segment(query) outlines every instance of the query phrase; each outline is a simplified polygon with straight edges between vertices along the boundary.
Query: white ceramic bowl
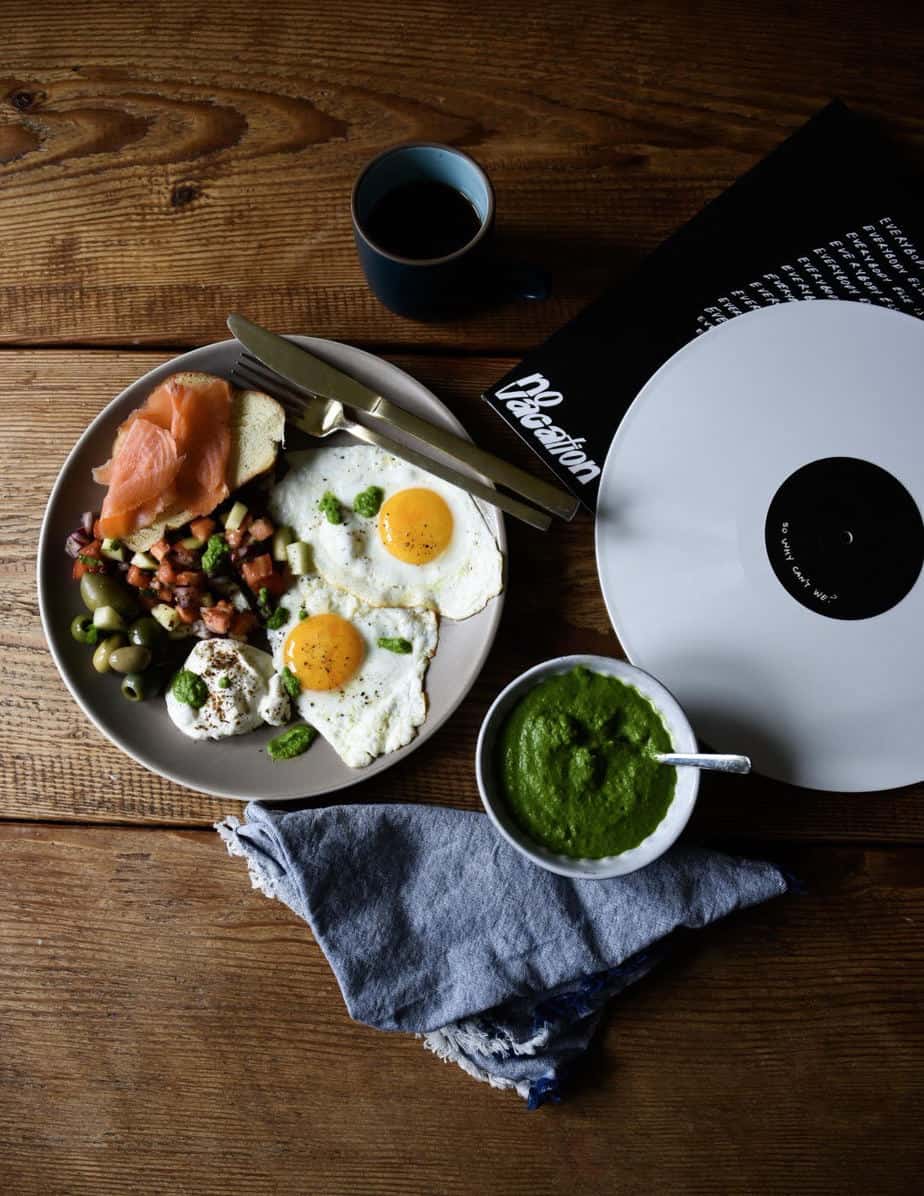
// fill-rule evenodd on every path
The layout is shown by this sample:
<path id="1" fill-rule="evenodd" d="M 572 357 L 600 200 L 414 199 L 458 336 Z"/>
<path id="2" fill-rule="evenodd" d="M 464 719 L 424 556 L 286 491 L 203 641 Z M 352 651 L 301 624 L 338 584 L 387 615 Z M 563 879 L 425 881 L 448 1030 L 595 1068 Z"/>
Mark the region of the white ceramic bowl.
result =
<path id="1" fill-rule="evenodd" d="M 594 672 L 613 676 L 632 686 L 649 699 L 659 712 L 669 733 L 674 751 L 688 753 L 697 752 L 696 738 L 683 710 L 670 692 L 651 675 L 623 660 L 593 655 L 573 655 L 546 661 L 521 674 L 500 693 L 485 716 L 476 746 L 476 771 L 479 790 L 485 810 L 501 836 L 534 863 L 553 872 L 570 877 L 600 879 L 626 874 L 645 866 L 663 854 L 676 840 L 684 828 L 694 808 L 699 785 L 699 769 L 688 767 L 678 769 L 674 797 L 662 821 L 648 837 L 635 847 L 617 855 L 595 859 L 581 859 L 554 853 L 536 842 L 517 825 L 507 808 L 495 768 L 497 738 L 509 713 L 525 694 L 548 677 L 567 672 L 580 665 Z"/>

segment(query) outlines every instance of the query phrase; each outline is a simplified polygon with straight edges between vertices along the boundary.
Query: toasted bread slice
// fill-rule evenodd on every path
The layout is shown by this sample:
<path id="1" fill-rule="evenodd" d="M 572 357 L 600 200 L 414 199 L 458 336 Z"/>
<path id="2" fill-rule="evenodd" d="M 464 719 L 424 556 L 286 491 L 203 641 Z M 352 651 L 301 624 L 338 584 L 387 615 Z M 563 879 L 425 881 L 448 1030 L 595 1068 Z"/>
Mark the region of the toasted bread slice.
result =
<path id="1" fill-rule="evenodd" d="M 278 448 L 284 439 L 285 413 L 276 400 L 259 391 L 247 390 L 233 392 L 231 419 L 231 448 L 228 466 L 228 484 L 231 492 L 273 467 Z M 145 552 L 163 536 L 166 530 L 182 526 L 193 517 L 187 510 L 161 518 L 149 527 L 139 529 L 124 540 L 134 552 Z M 178 375 L 191 383 L 204 376 L 192 373 Z M 113 451 L 118 449 L 118 436 Z"/>

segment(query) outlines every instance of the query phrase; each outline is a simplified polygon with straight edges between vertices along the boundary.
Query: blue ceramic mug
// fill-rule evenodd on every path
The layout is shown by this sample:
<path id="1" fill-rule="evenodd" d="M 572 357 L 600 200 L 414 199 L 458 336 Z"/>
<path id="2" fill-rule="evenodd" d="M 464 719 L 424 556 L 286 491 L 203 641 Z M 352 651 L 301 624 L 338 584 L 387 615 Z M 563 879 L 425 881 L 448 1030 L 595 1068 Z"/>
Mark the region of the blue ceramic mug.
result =
<path id="1" fill-rule="evenodd" d="M 418 319 L 439 318 L 455 314 L 477 305 L 511 297 L 545 298 L 549 289 L 545 274 L 531 267 L 497 260 L 492 253 L 495 208 L 494 191 L 486 174 L 473 159 L 453 147 L 432 143 L 414 143 L 389 148 L 368 163 L 355 182 L 352 195 L 352 221 L 359 258 L 369 286 L 382 303 L 398 314 Z M 419 202 L 422 191 L 409 184 L 440 184 L 463 198 L 471 208 L 471 235 L 459 246 L 437 256 L 414 256 L 397 252 L 394 245 L 385 246 L 375 223 L 384 200 L 389 200 L 393 215 L 399 216 L 403 196 L 416 195 Z M 439 228 L 427 227 L 420 245 L 439 243 Z M 441 205 L 435 205 L 432 213 L 423 219 L 437 222 L 448 215 Z"/>

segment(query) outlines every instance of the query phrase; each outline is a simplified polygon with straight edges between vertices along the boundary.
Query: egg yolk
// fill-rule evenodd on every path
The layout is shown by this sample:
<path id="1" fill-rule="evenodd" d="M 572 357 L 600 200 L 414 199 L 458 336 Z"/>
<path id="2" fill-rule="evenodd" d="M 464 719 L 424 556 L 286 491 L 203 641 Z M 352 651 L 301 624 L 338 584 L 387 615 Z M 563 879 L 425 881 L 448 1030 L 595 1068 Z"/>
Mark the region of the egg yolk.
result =
<path id="1" fill-rule="evenodd" d="M 397 559 L 413 565 L 423 565 L 439 557 L 448 546 L 453 532 L 453 518 L 449 506 L 439 494 L 427 488 L 419 487 L 401 490 L 392 495 L 381 507 L 378 518 L 379 537 L 386 550 Z"/>
<path id="2" fill-rule="evenodd" d="M 349 621 L 334 613 L 323 613 L 301 620 L 287 635 L 283 647 L 283 662 L 297 677 L 303 689 L 327 691 L 342 688 L 353 676 L 361 665 L 364 655 L 364 643 L 359 633 Z"/>

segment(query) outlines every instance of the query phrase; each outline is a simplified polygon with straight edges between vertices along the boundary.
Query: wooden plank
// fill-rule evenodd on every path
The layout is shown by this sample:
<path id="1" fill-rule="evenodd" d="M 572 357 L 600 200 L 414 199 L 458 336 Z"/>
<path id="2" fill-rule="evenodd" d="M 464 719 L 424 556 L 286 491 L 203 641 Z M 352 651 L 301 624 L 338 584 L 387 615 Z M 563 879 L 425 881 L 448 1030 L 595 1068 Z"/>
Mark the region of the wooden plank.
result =
<path id="1" fill-rule="evenodd" d="M 516 1097 L 477 1083 L 403 1035 L 385 1035 L 350 1022 L 325 961 L 305 928 L 288 910 L 250 890 L 244 869 L 211 833 L 0 825 L 0 1006 L 5 1042 L 0 1061 L 0 1170 L 10 1193 L 240 1192 L 243 1174 L 249 1192 L 513 1193 L 681 1191 L 687 1193 L 899 1193 L 914 1190 L 920 1167 L 924 1022 L 920 1015 L 923 898 L 920 850 L 790 849 L 788 862 L 811 888 L 807 896 L 782 898 L 682 940 L 671 962 L 617 1002 L 568 1102 L 530 1116 Z"/>
<path id="2" fill-rule="evenodd" d="M 272 326 L 382 345 L 424 344 L 493 351 L 521 349 L 540 340 L 786 136 L 835 93 L 886 123 L 893 136 L 914 152 L 924 146 L 924 116 L 918 80 L 924 28 L 917 6 L 888 2 L 871 11 L 862 0 L 830 0 L 786 10 L 727 0 L 692 6 L 663 1 L 638 10 L 600 0 L 586 0 L 579 21 L 565 0 L 460 6 L 440 0 L 350 3 L 277 0 L 270 12 L 245 0 L 196 7 L 164 0 L 134 6 L 106 0 L 68 6 L 52 0 L 22 6 L 1 0 L 4 53 L 0 77 L 0 340 L 7 343 L 188 344 L 220 338 L 227 310 L 238 307 Z M 505 252 L 543 262 L 555 277 L 554 297 L 544 304 L 508 303 L 451 324 L 414 324 L 389 314 L 369 295 L 354 256 L 349 214 L 349 189 L 362 164 L 386 145 L 410 139 L 447 141 L 475 153 L 497 183 L 499 231 Z"/>
<path id="3" fill-rule="evenodd" d="M 60 681 L 43 643 L 34 584 L 34 551 L 46 496 L 68 451 L 90 419 L 125 384 L 163 358 L 155 354 L 48 350 L 0 353 L 0 653 L 5 682 L 0 699 L 0 817 L 206 825 L 238 806 L 182 789 L 151 774 L 109 746 L 80 712 Z M 510 565 L 507 605 L 495 649 L 474 689 L 447 725 L 397 769 L 341 795 L 345 799 L 417 800 L 478 807 L 472 762 L 478 726 L 493 696 L 520 671 L 549 656 L 573 652 L 620 653 L 619 645 L 609 626 L 595 574 L 591 519 L 583 515 L 546 536 L 510 525 Z M 922 787 L 880 795 L 843 795 L 800 792 L 756 778 L 720 778 L 707 782 L 692 831 L 767 837 L 920 841 L 924 836 Z M 506 360 L 415 357 L 398 360 L 448 402 L 477 439 L 530 468 L 536 460 L 476 395 L 506 367 Z"/>

